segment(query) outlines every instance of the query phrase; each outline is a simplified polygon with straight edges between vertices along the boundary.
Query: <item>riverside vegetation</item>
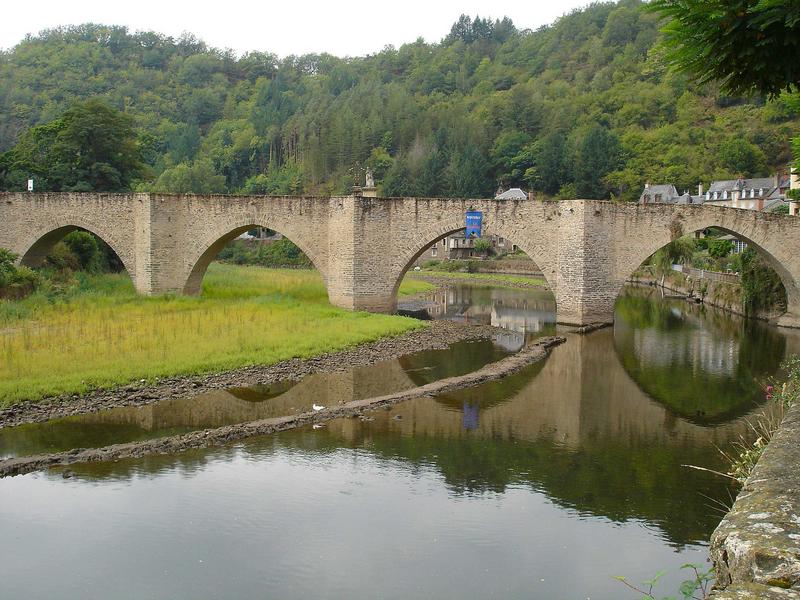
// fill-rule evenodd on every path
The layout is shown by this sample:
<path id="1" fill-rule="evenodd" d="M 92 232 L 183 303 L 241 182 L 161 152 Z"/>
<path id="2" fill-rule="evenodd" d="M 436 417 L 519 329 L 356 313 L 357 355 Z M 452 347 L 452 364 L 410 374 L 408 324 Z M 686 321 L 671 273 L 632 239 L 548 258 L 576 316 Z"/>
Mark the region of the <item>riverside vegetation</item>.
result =
<path id="1" fill-rule="evenodd" d="M 142 378 L 149 380 L 174 375 L 220 371 L 253 364 L 269 364 L 294 357 L 308 357 L 426 326 L 422 322 L 403 317 L 349 312 L 329 305 L 319 273 L 311 270 L 280 270 L 212 263 L 200 297 L 169 296 L 145 298 L 136 294 L 127 273 L 55 272 L 34 275 L 40 286 L 23 300 L 0 300 L 0 405 L 65 393 L 82 393 L 97 387 L 111 386 Z M 399 293 L 419 293 L 433 288 L 423 281 L 404 282 Z"/>
<path id="2" fill-rule="evenodd" d="M 732 241 L 720 237 L 721 232 L 712 228 L 706 231 L 707 237 L 699 239 L 689 236 L 680 237 L 654 253 L 634 275 L 635 279 L 649 274 L 658 277 L 660 285 L 690 291 L 703 300 L 747 316 L 762 317 L 782 313 L 786 308 L 787 301 L 785 288 L 779 276 L 754 249 L 749 247 L 739 253 L 735 253 Z M 710 271 L 734 273 L 739 275 L 739 283 L 709 283 L 703 280 L 692 281 L 683 274 L 672 269 L 677 264 Z"/>

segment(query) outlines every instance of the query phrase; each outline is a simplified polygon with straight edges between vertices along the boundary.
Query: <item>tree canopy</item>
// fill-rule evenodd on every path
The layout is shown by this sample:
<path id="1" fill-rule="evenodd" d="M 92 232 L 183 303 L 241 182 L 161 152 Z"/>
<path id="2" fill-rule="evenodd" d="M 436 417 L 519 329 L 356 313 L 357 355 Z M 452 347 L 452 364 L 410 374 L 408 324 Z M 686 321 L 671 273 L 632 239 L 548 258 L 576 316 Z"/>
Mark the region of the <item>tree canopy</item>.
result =
<path id="1" fill-rule="evenodd" d="M 177 39 L 151 32 L 130 33 L 126 28 L 90 24 L 45 31 L 0 54 L 0 153 L 0 177 L 0 188 L 22 190 L 32 157 L 49 157 L 52 141 L 62 133 L 64 113 L 94 98 L 116 110 L 136 131 L 123 165 L 103 157 L 81 160 L 76 171 L 45 163 L 35 177 L 48 179 L 48 189 L 82 189 L 88 186 L 116 189 L 277 193 L 348 193 L 356 174 L 369 165 L 384 195 L 487 196 L 502 187 L 520 186 L 553 196 L 637 199 L 645 182 L 671 182 L 681 191 L 714 179 L 770 175 L 791 161 L 790 141 L 800 126 L 800 102 L 795 95 L 741 97 L 671 70 L 659 45 L 659 17 L 637 0 L 594 3 L 535 31 L 521 30 L 508 19 L 462 16 L 439 44 L 416 41 L 353 59 L 321 54 L 282 57 L 255 51 L 240 57 L 209 47 L 189 34 Z M 62 147 L 66 157 L 81 138 L 77 130 Z M 134 145 L 149 171 L 124 168 L 135 165 Z"/>
<path id="2" fill-rule="evenodd" d="M 3 157 L 0 175 L 9 187 L 20 186 L 30 177 L 34 178 L 37 189 L 48 191 L 129 191 L 133 179 L 145 174 L 145 166 L 141 159 L 140 149 L 133 125 L 133 118 L 110 107 L 102 100 L 90 99 L 72 105 L 61 117 L 46 124 L 32 127 L 23 134 L 16 146 Z"/>

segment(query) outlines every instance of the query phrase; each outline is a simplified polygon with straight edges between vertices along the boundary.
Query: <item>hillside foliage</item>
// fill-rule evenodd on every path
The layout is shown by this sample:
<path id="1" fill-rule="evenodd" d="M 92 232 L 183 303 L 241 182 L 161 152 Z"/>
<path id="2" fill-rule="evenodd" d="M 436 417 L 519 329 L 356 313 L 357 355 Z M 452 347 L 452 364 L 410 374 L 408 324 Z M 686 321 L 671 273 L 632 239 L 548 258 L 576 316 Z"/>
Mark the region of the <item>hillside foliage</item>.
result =
<path id="1" fill-rule="evenodd" d="M 256 51 L 240 56 L 210 47 L 188 34 L 176 39 L 151 32 L 132 33 L 122 27 L 89 24 L 45 31 L 0 54 L 0 164 L 0 187 L 19 190 L 24 181 L 19 154 L 75 105 L 96 97 L 125 115 L 137 133 L 133 178 L 117 177 L 105 187 L 128 187 L 142 191 L 345 194 L 370 166 L 385 195 L 487 197 L 499 186 L 532 188 L 547 196 L 636 199 L 645 181 L 674 183 L 680 192 L 712 179 L 768 175 L 785 168 L 792 158 L 790 140 L 800 133 L 800 102 L 795 93 L 771 98 L 726 96 L 712 84 L 700 85 L 669 69 L 660 44 L 658 17 L 636 0 L 615 3 L 595 3 L 535 31 L 521 30 L 508 19 L 459 18 L 448 35 L 438 43 L 417 41 L 354 59 L 322 54 L 284 57 Z M 54 182 L 41 174 L 43 189 L 84 189 L 86 177 Z"/>

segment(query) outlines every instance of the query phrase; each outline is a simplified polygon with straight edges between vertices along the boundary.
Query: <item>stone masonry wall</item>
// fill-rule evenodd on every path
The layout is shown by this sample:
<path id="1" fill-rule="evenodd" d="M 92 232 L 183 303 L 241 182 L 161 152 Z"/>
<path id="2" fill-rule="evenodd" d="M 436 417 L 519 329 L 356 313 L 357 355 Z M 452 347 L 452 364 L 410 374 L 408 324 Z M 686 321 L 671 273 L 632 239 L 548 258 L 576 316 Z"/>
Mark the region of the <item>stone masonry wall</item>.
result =
<path id="1" fill-rule="evenodd" d="M 648 256 L 680 234 L 715 225 L 740 236 L 760 251 L 778 272 L 787 288 L 789 309 L 780 324 L 800 326 L 800 218 L 712 206 L 637 205 L 583 200 L 549 202 L 460 199 L 342 197 L 338 198 L 140 194 L 2 193 L 0 197 L 0 245 L 20 255 L 24 264 L 36 265 L 67 232 L 80 227 L 99 235 L 118 253 L 140 293 L 198 293 L 207 266 L 227 242 L 252 227 L 261 226 L 276 230 L 301 247 L 322 274 L 332 303 L 349 309 L 388 312 L 395 311 L 397 290 L 406 270 L 431 243 L 464 228 L 466 210 L 482 211 L 484 232 L 508 239 L 525 252 L 538 266 L 556 298 L 559 322 L 574 324 L 612 321 L 614 302 L 626 279 Z"/>
<path id="2" fill-rule="evenodd" d="M 773 598 L 800 599 L 800 403 L 789 410 L 779 430 L 771 440 L 731 509 L 714 532 L 711 541 L 711 554 L 715 567 L 718 587 L 725 589 L 714 598 Z"/>

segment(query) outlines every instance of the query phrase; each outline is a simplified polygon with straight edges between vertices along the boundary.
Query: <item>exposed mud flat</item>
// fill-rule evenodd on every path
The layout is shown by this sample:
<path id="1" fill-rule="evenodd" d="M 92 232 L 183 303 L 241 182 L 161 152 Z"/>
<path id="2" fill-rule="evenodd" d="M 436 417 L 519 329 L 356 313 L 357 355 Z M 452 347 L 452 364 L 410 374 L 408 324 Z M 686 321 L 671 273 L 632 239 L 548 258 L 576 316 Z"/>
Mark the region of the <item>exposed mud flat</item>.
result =
<path id="1" fill-rule="evenodd" d="M 516 354 L 485 366 L 469 374 L 444 379 L 418 387 L 392 394 L 348 402 L 341 405 L 289 416 L 266 419 L 140 442 L 118 444 L 95 449 L 76 449 L 64 452 L 9 459 L 0 463 L 0 477 L 18 475 L 50 467 L 86 462 L 105 461 L 139 457 L 150 454 L 169 454 L 189 449 L 223 444 L 251 436 L 268 434 L 343 417 L 358 417 L 365 411 L 389 406 L 412 399 L 437 395 L 495 380 L 514 373 L 530 364 L 543 359 L 548 355 L 549 349 L 565 341 L 565 337 L 545 337 Z"/>
<path id="2" fill-rule="evenodd" d="M 144 382 L 106 389 L 99 389 L 84 395 L 62 395 L 34 402 L 22 402 L 0 410 L 0 428 L 45 421 L 55 418 L 89 413 L 122 406 L 139 406 L 163 400 L 184 397 L 222 388 L 251 386 L 289 379 L 299 379 L 312 373 L 341 371 L 368 365 L 425 350 L 445 349 L 450 345 L 460 341 L 486 339 L 504 331 L 487 325 L 466 325 L 443 320 L 431 322 L 426 328 L 308 359 L 293 359 L 267 366 L 258 365 L 215 374 L 171 377 L 159 380 L 155 383 Z"/>

